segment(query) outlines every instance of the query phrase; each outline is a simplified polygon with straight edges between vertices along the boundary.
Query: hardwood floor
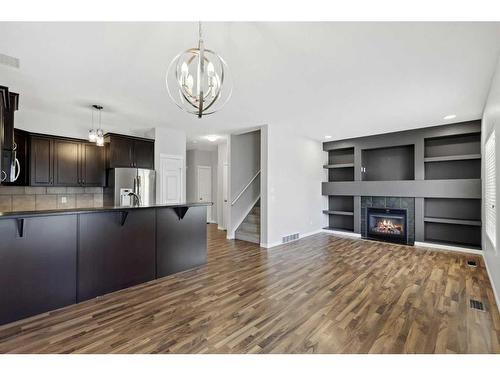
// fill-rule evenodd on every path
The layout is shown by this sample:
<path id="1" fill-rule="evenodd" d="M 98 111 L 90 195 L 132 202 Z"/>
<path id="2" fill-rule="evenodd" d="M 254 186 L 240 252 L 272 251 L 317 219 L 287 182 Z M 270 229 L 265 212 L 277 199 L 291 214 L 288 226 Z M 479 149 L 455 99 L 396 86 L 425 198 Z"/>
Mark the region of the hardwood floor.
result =
<path id="1" fill-rule="evenodd" d="M 240 241 L 227 241 L 214 224 L 209 227 L 209 261 L 206 266 L 110 294 L 96 299 L 0 327 L 0 352 L 5 353 L 500 353 L 500 319 L 491 288 L 481 257 L 434 251 L 410 247 L 342 238 L 320 234 L 268 250 Z M 468 307 L 470 297 L 482 301 L 487 311 L 481 312 Z M 469 268 L 465 262 L 472 257 L 480 263 L 477 268 Z"/>

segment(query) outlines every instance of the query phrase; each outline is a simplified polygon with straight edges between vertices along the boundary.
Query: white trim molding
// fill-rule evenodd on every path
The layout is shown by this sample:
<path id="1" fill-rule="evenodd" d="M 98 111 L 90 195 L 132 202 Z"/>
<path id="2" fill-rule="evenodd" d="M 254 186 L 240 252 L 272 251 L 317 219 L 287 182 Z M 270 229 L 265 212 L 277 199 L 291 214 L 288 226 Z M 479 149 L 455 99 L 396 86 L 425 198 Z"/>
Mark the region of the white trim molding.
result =
<path id="1" fill-rule="evenodd" d="M 415 246 L 418 247 L 423 247 L 441 250 L 448 251 L 452 251 L 456 252 L 473 254 L 478 255 L 483 255 L 483 251 L 481 250 L 463 247 L 448 245 L 440 244 L 425 242 L 421 242 L 415 241 Z"/>

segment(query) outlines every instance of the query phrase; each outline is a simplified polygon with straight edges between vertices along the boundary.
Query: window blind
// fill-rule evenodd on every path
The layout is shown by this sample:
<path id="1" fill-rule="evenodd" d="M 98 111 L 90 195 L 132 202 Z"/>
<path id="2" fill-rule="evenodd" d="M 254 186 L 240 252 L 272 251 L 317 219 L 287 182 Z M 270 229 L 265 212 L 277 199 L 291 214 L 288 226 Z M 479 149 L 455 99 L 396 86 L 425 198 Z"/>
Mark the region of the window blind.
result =
<path id="1" fill-rule="evenodd" d="M 493 131 L 486 142 L 485 149 L 485 206 L 486 234 L 496 249 L 496 168 L 495 135 L 495 131 Z"/>

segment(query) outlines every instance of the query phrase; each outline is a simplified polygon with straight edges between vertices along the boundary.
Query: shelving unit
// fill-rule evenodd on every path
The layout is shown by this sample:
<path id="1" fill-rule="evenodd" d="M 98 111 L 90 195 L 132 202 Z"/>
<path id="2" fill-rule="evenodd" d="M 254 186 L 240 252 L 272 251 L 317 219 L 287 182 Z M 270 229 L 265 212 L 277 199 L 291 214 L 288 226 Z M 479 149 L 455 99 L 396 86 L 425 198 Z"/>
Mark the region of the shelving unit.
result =
<path id="1" fill-rule="evenodd" d="M 347 231 L 353 231 L 354 227 L 354 196 L 329 196 L 329 209 L 322 212 L 329 215 L 329 225 L 326 229 L 340 230 Z"/>
<path id="2" fill-rule="evenodd" d="M 414 180 L 415 176 L 414 171 L 414 145 L 406 145 L 404 146 L 388 147 L 372 149 L 366 149 L 362 151 L 362 181 L 384 181 L 407 180 Z"/>
<path id="3" fill-rule="evenodd" d="M 342 149 L 337 149 L 329 151 L 328 158 L 328 164 L 324 165 L 323 167 L 328 170 L 328 178 L 330 182 L 339 181 L 354 181 L 354 148 L 344 148 Z"/>
<path id="4" fill-rule="evenodd" d="M 450 136 L 430 138 L 425 139 L 425 156 L 424 160 L 425 168 L 425 180 L 444 179 L 481 179 L 481 156 L 480 133 L 470 133 Z"/>
<path id="5" fill-rule="evenodd" d="M 481 199 L 429 198 L 424 198 L 424 226 L 425 240 L 430 242 L 447 243 L 462 246 L 480 247 L 481 243 Z"/>
<path id="6" fill-rule="evenodd" d="M 328 218 L 328 225 L 325 229 L 354 232 L 359 233 L 364 230 L 362 196 L 415 198 L 414 227 L 415 240 L 421 242 L 431 242 L 471 248 L 481 248 L 481 120 L 470 121 L 392 133 L 327 142 L 323 143 L 323 150 L 328 153 L 328 159 L 323 166 L 329 179 L 322 183 L 322 192 L 328 199 L 328 206 L 323 212 Z M 354 204 L 358 199 L 357 207 L 354 211 Z"/>

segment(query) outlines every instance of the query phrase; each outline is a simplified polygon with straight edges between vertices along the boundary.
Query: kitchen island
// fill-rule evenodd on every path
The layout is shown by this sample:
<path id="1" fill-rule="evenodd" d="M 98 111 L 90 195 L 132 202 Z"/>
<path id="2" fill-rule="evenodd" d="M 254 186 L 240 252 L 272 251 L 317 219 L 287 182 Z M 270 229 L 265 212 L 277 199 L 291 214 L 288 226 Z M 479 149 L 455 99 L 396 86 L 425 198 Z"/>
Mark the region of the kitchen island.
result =
<path id="1" fill-rule="evenodd" d="M 112 207 L 16 212 L 0 212 L 0 324 L 6 323 L 100 296 L 121 289 L 149 281 L 205 264 L 207 259 L 206 210 L 207 203 L 187 203 L 183 204 L 131 207 Z"/>

